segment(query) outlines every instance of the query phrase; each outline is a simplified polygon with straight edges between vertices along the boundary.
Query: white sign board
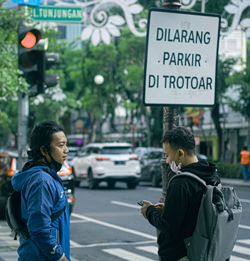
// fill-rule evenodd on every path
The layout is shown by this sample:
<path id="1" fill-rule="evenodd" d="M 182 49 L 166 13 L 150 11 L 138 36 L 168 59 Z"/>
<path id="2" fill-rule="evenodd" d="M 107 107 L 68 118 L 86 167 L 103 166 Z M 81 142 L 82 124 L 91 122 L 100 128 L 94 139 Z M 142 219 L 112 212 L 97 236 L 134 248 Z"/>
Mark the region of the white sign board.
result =
<path id="1" fill-rule="evenodd" d="M 214 106 L 216 89 L 216 74 L 218 51 L 220 20 L 219 15 L 214 15 L 158 9 L 152 9 L 149 13 L 147 37 L 147 45 L 145 63 L 144 86 L 144 105 L 162 105 L 201 106 Z"/>

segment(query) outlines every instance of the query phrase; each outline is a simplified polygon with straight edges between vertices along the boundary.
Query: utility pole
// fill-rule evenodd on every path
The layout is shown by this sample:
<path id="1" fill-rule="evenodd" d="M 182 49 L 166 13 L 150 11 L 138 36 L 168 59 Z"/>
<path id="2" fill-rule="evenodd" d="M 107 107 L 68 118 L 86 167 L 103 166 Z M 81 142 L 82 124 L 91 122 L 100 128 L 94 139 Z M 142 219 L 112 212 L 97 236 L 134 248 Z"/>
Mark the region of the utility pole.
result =
<path id="1" fill-rule="evenodd" d="M 201 12 L 204 13 L 205 13 L 205 10 L 206 0 L 202 0 L 201 7 Z"/>
<path id="2" fill-rule="evenodd" d="M 19 169 L 20 171 L 27 159 L 27 138 L 28 126 L 29 106 L 29 98 L 27 93 L 20 93 L 18 99 L 18 156 L 19 154 L 18 163 L 18 171 Z"/>
<path id="3" fill-rule="evenodd" d="M 179 108 L 175 107 L 163 107 L 163 135 L 167 130 L 171 130 L 174 126 L 178 126 L 179 124 Z M 166 159 L 164 155 L 161 162 L 162 178 L 162 196 L 160 200 L 162 202 L 164 202 L 166 194 L 167 185 L 170 179 L 174 174 L 166 163 Z M 179 0 L 163 0 L 162 5 L 165 9 L 172 10 L 178 10 L 181 6 L 181 1 Z"/>

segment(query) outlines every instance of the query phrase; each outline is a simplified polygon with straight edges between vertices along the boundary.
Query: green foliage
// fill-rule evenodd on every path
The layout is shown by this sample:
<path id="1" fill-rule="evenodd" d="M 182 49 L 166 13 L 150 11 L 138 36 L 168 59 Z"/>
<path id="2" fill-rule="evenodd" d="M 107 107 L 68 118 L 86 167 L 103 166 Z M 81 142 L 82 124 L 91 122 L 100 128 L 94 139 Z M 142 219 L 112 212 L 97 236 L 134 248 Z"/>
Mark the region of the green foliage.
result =
<path id="1" fill-rule="evenodd" d="M 241 113 L 246 119 L 250 117 L 250 67 L 246 67 L 243 71 L 239 72 L 235 72 L 228 80 L 228 84 L 234 85 L 233 84 L 237 85 L 236 89 L 238 92 L 239 97 L 237 101 L 236 101 L 230 97 L 227 97 L 228 102 L 229 100 L 229 105 L 237 112 Z"/>
<path id="2" fill-rule="evenodd" d="M 228 163 L 218 162 L 217 165 L 218 172 L 221 178 L 230 178 L 241 179 L 242 177 L 241 172 L 241 168 L 240 164 L 232 164 Z"/>
<path id="3" fill-rule="evenodd" d="M 234 70 L 233 68 L 237 61 L 237 59 L 233 58 L 221 59 L 223 58 L 220 58 L 218 64 L 217 85 L 217 96 L 218 100 L 216 101 L 220 100 L 227 90 L 230 85 L 230 80 L 229 80 Z"/>
<path id="4" fill-rule="evenodd" d="M 22 18 L 23 14 L 22 12 L 17 12 L 16 10 L 6 9 L 0 7 L 0 62 L 1 60 L 0 67 L 0 98 L 5 99 L 12 97 L 16 97 L 19 90 L 23 91 L 27 89 L 27 85 L 23 79 L 19 78 L 20 72 L 18 71 L 17 58 L 17 34 L 18 26 Z"/>

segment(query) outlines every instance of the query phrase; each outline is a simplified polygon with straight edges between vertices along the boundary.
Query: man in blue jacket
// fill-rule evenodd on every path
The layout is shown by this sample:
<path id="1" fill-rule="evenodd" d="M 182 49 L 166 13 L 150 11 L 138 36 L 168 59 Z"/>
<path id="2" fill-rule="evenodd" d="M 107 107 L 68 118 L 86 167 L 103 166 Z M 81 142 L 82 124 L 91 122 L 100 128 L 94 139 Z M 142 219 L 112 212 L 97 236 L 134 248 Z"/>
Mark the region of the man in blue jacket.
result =
<path id="1" fill-rule="evenodd" d="M 29 155 L 32 159 L 25 164 L 21 172 L 17 173 L 12 180 L 12 185 L 15 191 L 21 192 L 21 211 L 22 221 L 26 224 L 30 236 L 27 240 L 20 236 L 20 245 L 18 249 L 19 261 L 70 261 L 70 233 L 69 214 L 67 198 L 64 192 L 64 188 L 60 178 L 57 174 L 66 158 L 68 152 L 67 143 L 67 139 L 64 133 L 63 128 L 53 121 L 46 121 L 36 125 L 32 132 L 31 138 Z M 56 213 L 62 213 L 54 220 L 50 218 Z"/>

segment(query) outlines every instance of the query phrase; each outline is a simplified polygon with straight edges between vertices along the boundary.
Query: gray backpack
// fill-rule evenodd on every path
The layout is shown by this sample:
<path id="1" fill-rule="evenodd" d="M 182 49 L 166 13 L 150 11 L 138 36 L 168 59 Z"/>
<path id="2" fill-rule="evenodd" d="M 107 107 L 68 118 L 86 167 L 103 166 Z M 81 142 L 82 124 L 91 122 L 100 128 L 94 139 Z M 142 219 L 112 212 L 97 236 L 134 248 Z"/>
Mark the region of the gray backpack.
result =
<path id="1" fill-rule="evenodd" d="M 242 206 L 233 188 L 231 187 L 216 186 L 206 185 L 205 181 L 201 179 L 196 175 L 186 172 L 180 172 L 170 180 L 183 177 L 189 177 L 195 179 L 205 188 L 198 214 L 196 226 L 192 236 L 184 240 L 187 250 L 187 255 L 190 261 L 224 261 L 229 260 L 237 237 L 238 229 L 242 212 Z"/>

